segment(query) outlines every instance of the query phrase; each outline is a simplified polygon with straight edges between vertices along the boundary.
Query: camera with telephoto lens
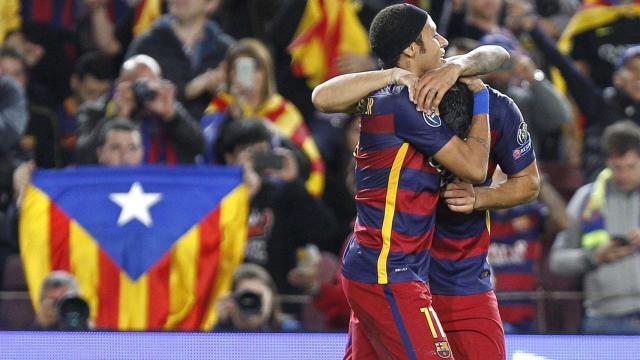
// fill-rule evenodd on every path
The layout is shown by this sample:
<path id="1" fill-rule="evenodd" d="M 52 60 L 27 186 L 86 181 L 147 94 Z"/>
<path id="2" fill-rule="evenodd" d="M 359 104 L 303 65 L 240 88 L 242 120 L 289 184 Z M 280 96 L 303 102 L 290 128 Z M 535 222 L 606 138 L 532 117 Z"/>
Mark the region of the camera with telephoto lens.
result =
<path id="1" fill-rule="evenodd" d="M 234 294 L 233 298 L 239 310 L 243 315 L 248 316 L 252 315 L 259 314 L 262 308 L 262 300 L 260 294 L 255 293 L 251 291 L 246 290 Z"/>
<path id="2" fill-rule="evenodd" d="M 146 103 L 154 100 L 158 94 L 158 92 L 150 87 L 148 81 L 144 80 L 138 80 L 133 83 L 132 89 L 136 103 L 138 107 L 142 107 Z"/>
<path id="3" fill-rule="evenodd" d="M 59 316 L 58 327 L 61 330 L 86 330 L 89 328 L 88 323 L 90 310 L 87 302 L 76 294 L 70 294 L 61 299 L 58 304 L 58 312 Z"/>

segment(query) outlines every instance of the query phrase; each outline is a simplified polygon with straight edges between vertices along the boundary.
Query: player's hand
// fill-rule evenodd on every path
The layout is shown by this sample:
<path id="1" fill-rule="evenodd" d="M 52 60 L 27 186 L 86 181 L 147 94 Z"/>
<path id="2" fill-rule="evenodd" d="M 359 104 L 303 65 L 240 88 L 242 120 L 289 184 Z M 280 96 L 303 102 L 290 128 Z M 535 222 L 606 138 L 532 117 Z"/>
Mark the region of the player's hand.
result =
<path id="1" fill-rule="evenodd" d="M 400 68 L 393 68 L 391 72 L 391 76 L 390 83 L 397 85 L 403 85 L 407 87 L 409 92 L 409 97 L 412 102 L 414 102 L 415 94 L 416 83 L 418 82 L 419 78 L 414 74 L 404 69 Z"/>
<path id="2" fill-rule="evenodd" d="M 475 193 L 473 185 L 469 183 L 458 180 L 448 184 L 443 194 L 443 197 L 450 210 L 457 212 L 469 214 L 474 211 L 475 201 Z"/>
<path id="3" fill-rule="evenodd" d="M 459 81 L 466 85 L 468 89 L 474 93 L 475 93 L 484 89 L 485 88 L 485 84 L 483 82 L 479 77 L 472 76 L 470 77 L 463 77 L 459 79 Z"/>
<path id="4" fill-rule="evenodd" d="M 414 101 L 419 111 L 433 110 L 437 109 L 444 95 L 454 84 L 460 76 L 461 72 L 461 67 L 453 63 L 446 63 L 440 67 L 429 71 L 418 80 L 416 84 Z"/>
<path id="5" fill-rule="evenodd" d="M 624 245 L 615 241 L 611 241 L 606 244 L 601 246 L 594 251 L 593 255 L 593 259 L 596 264 L 603 264 L 607 263 L 614 262 L 633 253 L 635 250 L 635 245 Z"/>

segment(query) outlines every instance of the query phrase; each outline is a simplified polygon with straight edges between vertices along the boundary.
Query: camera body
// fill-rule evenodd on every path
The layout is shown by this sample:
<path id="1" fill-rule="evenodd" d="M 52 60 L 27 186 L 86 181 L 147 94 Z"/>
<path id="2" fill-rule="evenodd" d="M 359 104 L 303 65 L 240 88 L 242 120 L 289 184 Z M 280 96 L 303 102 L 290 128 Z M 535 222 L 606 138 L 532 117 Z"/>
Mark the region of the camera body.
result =
<path id="1" fill-rule="evenodd" d="M 89 326 L 88 322 L 90 313 L 89 307 L 86 301 L 76 294 L 69 294 L 60 299 L 57 305 L 58 313 L 58 321 L 57 328 L 61 330 L 88 330 Z"/>
<path id="2" fill-rule="evenodd" d="M 132 86 L 132 89 L 136 103 L 138 107 L 143 107 L 145 103 L 152 101 L 157 97 L 158 93 L 155 89 L 153 89 L 149 86 L 149 82 L 146 80 L 136 80 Z"/>
<path id="3" fill-rule="evenodd" d="M 283 168 L 284 158 L 282 155 L 275 153 L 272 149 L 267 151 L 263 151 L 257 152 L 253 154 L 253 165 L 255 170 L 258 174 L 262 174 L 265 170 L 269 169 L 273 169 L 278 170 Z"/>
<path id="4" fill-rule="evenodd" d="M 233 298 L 241 314 L 245 316 L 249 316 L 259 314 L 262 309 L 262 298 L 260 294 L 248 290 L 244 290 L 233 294 Z"/>

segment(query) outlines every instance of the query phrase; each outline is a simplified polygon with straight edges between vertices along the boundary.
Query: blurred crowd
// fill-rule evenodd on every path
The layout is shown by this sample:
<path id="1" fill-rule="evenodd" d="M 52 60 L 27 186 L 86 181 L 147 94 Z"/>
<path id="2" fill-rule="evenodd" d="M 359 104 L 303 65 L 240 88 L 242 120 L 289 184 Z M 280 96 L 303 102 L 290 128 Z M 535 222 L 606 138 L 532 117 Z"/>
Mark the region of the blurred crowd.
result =
<path id="1" fill-rule="evenodd" d="M 21 193 L 34 169 L 100 164 L 110 166 L 146 164 L 226 164 L 243 166 L 251 197 L 249 234 L 244 263 L 234 276 L 232 293 L 219 301 L 219 331 L 342 330 L 347 328 L 349 311 L 338 281 L 341 250 L 352 229 L 355 212 L 352 152 L 358 141 L 360 119 L 352 114 L 326 114 L 315 111 L 310 98 L 315 85 L 336 75 L 378 69 L 378 61 L 368 48 L 367 30 L 374 15 L 385 6 L 404 1 L 376 0 L 4 0 L 0 2 L 0 272 L 0 290 L 7 289 L 12 255 L 19 253 L 17 225 Z M 484 76 L 483 81 L 515 100 L 528 126 L 543 179 L 541 195 L 534 203 L 492 212 L 490 263 L 506 331 L 515 333 L 554 332 L 640 333 L 640 144 L 640 0 L 414 0 L 409 2 L 426 9 L 449 44 L 446 57 L 464 54 L 483 44 L 501 45 L 512 57 L 499 71 Z M 77 295 L 77 286 L 66 274 L 54 273 L 43 285 L 42 303 L 59 303 L 70 293 Z M 35 327 L 54 327 L 52 306 L 42 306 Z"/>

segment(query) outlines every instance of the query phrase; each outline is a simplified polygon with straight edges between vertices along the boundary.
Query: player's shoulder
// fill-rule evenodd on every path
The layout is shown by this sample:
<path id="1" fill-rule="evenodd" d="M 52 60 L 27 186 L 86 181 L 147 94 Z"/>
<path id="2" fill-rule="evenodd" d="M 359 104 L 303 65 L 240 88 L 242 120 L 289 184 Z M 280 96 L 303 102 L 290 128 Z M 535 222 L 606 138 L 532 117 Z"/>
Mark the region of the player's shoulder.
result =
<path id="1" fill-rule="evenodd" d="M 410 103 L 408 93 L 408 87 L 401 85 L 390 85 L 382 88 L 371 93 L 365 98 L 361 100 L 358 105 L 358 110 L 361 114 L 366 115 L 385 113 L 392 113 L 408 103 Z"/>

